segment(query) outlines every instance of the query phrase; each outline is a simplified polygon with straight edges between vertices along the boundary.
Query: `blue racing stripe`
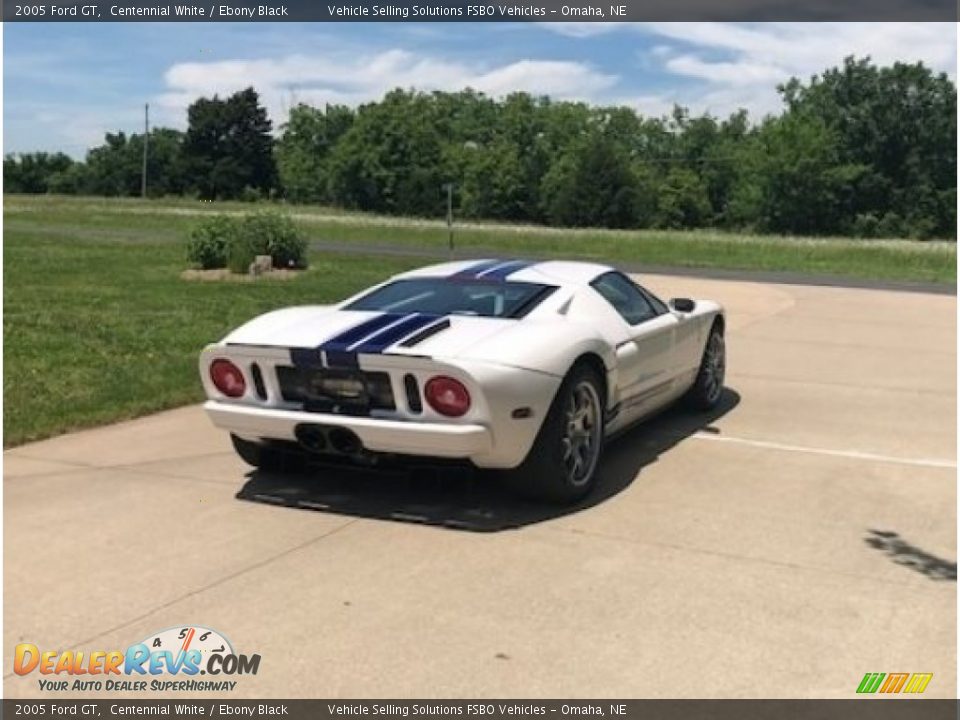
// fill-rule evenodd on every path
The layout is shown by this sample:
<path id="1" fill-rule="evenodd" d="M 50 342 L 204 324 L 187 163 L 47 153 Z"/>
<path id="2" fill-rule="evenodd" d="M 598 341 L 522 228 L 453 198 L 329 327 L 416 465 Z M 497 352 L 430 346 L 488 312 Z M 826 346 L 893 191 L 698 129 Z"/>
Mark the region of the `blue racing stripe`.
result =
<path id="1" fill-rule="evenodd" d="M 413 315 L 394 325 L 387 328 L 366 340 L 360 345 L 352 349 L 359 353 L 372 354 L 381 353 L 388 347 L 438 320 L 441 316 L 433 314 L 418 314 Z"/>
<path id="2" fill-rule="evenodd" d="M 534 264 L 533 262 L 521 260 L 514 260 L 501 263 L 494 267 L 481 272 L 475 276 L 479 279 L 487 279 L 506 280 L 509 275 L 513 273 L 521 270 Z"/>
<path id="3" fill-rule="evenodd" d="M 455 273 L 452 277 L 465 278 L 475 277 L 478 273 L 482 272 L 502 263 L 504 261 L 495 259 L 493 260 L 486 260 L 475 263 Z"/>
<path id="4" fill-rule="evenodd" d="M 346 351 L 352 346 L 405 316 L 404 314 L 390 313 L 384 313 L 361 323 L 331 338 L 320 345 L 318 349 L 328 352 Z"/>

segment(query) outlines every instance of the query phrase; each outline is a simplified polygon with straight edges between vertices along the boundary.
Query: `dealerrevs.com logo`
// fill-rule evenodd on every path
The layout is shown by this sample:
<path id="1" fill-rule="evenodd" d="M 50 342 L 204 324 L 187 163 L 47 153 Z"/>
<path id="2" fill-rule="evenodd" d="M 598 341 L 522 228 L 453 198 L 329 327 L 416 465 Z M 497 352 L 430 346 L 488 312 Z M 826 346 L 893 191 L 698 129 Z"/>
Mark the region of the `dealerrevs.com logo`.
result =
<path id="1" fill-rule="evenodd" d="M 261 658 L 259 654 L 237 654 L 225 636 L 215 630 L 201 626 L 186 626 L 165 629 L 129 646 L 126 650 L 62 651 L 42 650 L 32 643 L 19 643 L 14 650 L 14 672 L 21 677 L 36 673 L 44 677 L 38 678 L 39 690 L 52 692 L 75 691 L 141 692 L 150 691 L 232 691 L 238 683 L 232 677 L 257 674 Z M 62 676 L 75 676 L 69 680 Z"/>

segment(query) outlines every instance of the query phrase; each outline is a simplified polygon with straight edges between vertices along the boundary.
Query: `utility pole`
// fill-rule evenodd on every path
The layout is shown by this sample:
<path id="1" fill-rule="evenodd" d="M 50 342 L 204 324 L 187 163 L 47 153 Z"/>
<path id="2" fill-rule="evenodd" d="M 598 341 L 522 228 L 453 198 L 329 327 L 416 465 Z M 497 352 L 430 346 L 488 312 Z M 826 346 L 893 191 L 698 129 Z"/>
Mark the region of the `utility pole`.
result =
<path id="1" fill-rule="evenodd" d="M 149 127 L 149 104 L 145 104 L 145 127 L 143 143 L 142 175 L 141 190 L 142 198 L 146 199 L 147 195 L 147 171 L 148 149 Z"/>
<path id="2" fill-rule="evenodd" d="M 448 244 L 451 257 L 453 256 L 454 252 L 453 225 L 452 194 L 454 185 L 451 183 L 445 183 L 444 188 L 447 192 L 447 214 L 448 236 Z"/>

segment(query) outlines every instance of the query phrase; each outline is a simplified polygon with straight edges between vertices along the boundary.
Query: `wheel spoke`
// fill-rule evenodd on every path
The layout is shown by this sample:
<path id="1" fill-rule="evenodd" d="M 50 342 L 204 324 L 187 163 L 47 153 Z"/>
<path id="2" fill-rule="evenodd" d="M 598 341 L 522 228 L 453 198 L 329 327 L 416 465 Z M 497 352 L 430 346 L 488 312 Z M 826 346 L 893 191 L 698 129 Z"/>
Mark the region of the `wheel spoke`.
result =
<path id="1" fill-rule="evenodd" d="M 725 367 L 724 339 L 720 334 L 714 333 L 711 337 L 708 344 L 703 369 L 704 376 L 703 381 L 707 399 L 712 403 L 722 391 Z"/>
<path id="2" fill-rule="evenodd" d="M 566 403 L 564 435 L 561 439 L 562 462 L 569 482 L 575 485 L 580 485 L 588 481 L 592 475 L 598 456 L 602 426 L 598 420 L 600 416 L 600 402 L 595 388 L 590 382 L 582 381 L 571 392 Z"/>

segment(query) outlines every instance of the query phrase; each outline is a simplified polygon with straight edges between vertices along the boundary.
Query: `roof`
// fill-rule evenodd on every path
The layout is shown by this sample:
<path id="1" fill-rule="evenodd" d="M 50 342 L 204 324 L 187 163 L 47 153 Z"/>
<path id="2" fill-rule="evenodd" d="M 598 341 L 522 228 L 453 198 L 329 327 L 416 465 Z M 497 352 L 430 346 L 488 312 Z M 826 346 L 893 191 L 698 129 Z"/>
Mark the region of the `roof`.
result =
<path id="1" fill-rule="evenodd" d="M 609 266 L 600 264 L 574 261 L 534 261 L 528 260 L 487 258 L 489 259 L 455 261 L 427 266 L 404 273 L 398 276 L 402 278 L 413 277 L 461 277 L 467 279 L 505 280 L 554 284 L 588 284 L 598 276 L 613 269 Z"/>

